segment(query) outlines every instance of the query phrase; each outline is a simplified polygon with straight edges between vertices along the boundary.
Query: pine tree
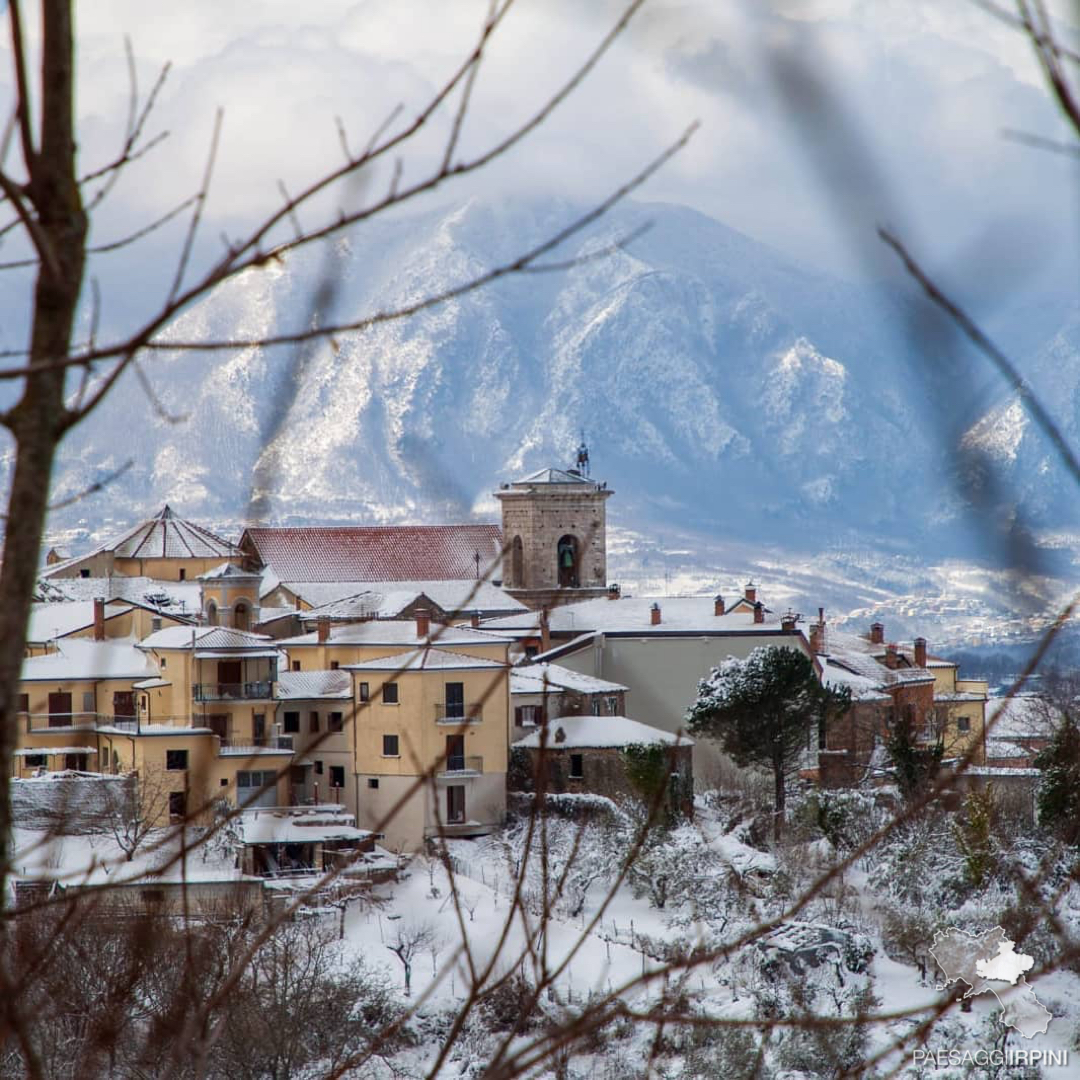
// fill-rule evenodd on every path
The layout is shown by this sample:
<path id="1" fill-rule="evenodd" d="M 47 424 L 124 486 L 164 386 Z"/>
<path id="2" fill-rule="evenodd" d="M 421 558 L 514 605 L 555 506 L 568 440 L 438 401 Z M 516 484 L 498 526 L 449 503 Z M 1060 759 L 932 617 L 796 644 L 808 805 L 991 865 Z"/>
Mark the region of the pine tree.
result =
<path id="1" fill-rule="evenodd" d="M 1080 731 L 1072 717 L 1066 714 L 1050 743 L 1035 756 L 1034 764 L 1042 773 L 1037 795 L 1038 820 L 1040 824 L 1055 830 L 1069 843 L 1080 843 Z"/>
<path id="2" fill-rule="evenodd" d="M 761 765 L 771 769 L 774 780 L 774 836 L 779 840 L 783 829 L 786 778 L 798 767 L 801 752 L 832 717 L 843 714 L 850 706 L 850 691 L 830 689 L 821 683 L 808 656 L 792 648 L 756 647 L 744 661 L 730 657 L 699 684 L 697 700 L 686 715 L 691 733 L 715 738 L 738 766 Z"/>
<path id="3" fill-rule="evenodd" d="M 917 798 L 937 773 L 944 751 L 944 744 L 939 740 L 931 747 L 920 746 L 916 744 L 910 719 L 902 718 L 894 726 L 890 732 L 886 747 L 896 781 L 902 795 L 909 800 Z"/>

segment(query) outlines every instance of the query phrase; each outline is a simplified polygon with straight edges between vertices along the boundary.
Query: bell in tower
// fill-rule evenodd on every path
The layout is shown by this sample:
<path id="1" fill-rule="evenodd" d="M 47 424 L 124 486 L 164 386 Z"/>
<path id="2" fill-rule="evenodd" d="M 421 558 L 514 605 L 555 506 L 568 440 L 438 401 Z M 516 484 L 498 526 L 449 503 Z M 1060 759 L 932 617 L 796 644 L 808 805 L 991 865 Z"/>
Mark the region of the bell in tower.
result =
<path id="1" fill-rule="evenodd" d="M 535 609 L 606 595 L 606 501 L 614 492 L 589 478 L 589 453 L 583 439 L 576 453 L 576 467 L 567 470 L 548 468 L 502 486 L 495 494 L 502 506 L 502 525 L 505 556 L 503 586 L 515 598 Z"/>

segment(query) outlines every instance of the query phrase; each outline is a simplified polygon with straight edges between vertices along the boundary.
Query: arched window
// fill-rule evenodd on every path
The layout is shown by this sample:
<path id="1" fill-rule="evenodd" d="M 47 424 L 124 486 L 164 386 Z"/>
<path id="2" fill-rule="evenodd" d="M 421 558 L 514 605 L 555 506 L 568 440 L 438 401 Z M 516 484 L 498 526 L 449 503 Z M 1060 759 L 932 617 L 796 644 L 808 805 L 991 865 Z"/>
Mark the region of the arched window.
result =
<path id="1" fill-rule="evenodd" d="M 250 629 L 250 608 L 246 602 L 240 601 L 234 605 L 233 623 L 235 628 L 241 630 L 246 630 Z"/>
<path id="2" fill-rule="evenodd" d="M 568 534 L 560 538 L 557 545 L 557 565 L 558 583 L 560 587 L 577 587 L 579 583 L 578 565 L 579 561 L 579 547 L 577 538 Z"/>
<path id="3" fill-rule="evenodd" d="M 515 536 L 512 543 L 511 554 L 510 583 L 512 587 L 525 588 L 523 544 L 520 536 Z"/>
<path id="4" fill-rule="evenodd" d="M 206 609 L 207 621 L 210 626 L 218 626 L 218 612 L 216 603 L 212 600 L 207 601 Z"/>

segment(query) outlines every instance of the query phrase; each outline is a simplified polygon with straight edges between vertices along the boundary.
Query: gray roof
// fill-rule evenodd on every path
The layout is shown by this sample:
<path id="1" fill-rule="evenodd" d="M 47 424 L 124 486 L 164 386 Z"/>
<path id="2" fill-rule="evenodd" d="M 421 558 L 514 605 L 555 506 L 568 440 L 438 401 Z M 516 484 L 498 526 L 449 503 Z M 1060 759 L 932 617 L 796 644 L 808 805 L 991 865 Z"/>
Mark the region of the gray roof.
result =
<path id="1" fill-rule="evenodd" d="M 495 669 L 506 668 L 505 664 L 495 660 L 479 658 L 432 647 L 426 647 L 421 649 L 404 652 L 389 656 L 342 666 L 350 670 L 365 671 L 371 670 L 392 671 L 405 671 L 453 669 Z"/>
<path id="2" fill-rule="evenodd" d="M 165 628 L 151 634 L 139 643 L 139 648 L 154 649 L 184 649 L 192 647 L 193 639 L 198 650 L 243 650 L 256 649 L 265 650 L 272 640 L 269 636 L 226 627 L 202 627 L 192 628 L 179 626 Z"/>
<path id="3" fill-rule="evenodd" d="M 275 687 L 275 698 L 286 700 L 345 699 L 351 698 L 351 678 L 345 670 L 323 670 L 319 671 L 280 672 Z"/>
<path id="4" fill-rule="evenodd" d="M 510 679 L 511 694 L 537 694 L 557 692 L 567 689 L 583 693 L 615 693 L 629 690 L 624 685 L 583 674 L 557 664 L 543 663 L 518 666 L 512 669 Z"/>
<path id="5" fill-rule="evenodd" d="M 329 644 L 377 646 L 387 645 L 418 646 L 426 644 L 429 640 L 440 647 L 455 645 L 508 645 L 510 640 L 482 630 L 431 623 L 428 636 L 423 639 L 417 635 L 416 619 L 398 620 L 384 619 L 330 626 Z M 282 647 L 318 645 L 317 630 L 303 635 L 280 639 L 276 644 Z"/>
<path id="6" fill-rule="evenodd" d="M 594 486 L 590 479 L 578 473 L 573 473 L 556 468 L 545 468 L 514 482 L 516 484 L 585 484 Z"/>

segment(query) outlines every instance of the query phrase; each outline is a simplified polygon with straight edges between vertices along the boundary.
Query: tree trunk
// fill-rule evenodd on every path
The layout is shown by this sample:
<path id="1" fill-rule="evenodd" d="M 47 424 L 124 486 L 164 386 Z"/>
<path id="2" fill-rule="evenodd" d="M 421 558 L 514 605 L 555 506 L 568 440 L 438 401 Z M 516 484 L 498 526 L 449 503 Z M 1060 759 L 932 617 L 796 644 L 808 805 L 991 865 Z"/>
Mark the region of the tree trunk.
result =
<path id="1" fill-rule="evenodd" d="M 773 763 L 774 779 L 774 827 L 773 832 L 775 842 L 782 839 L 785 814 L 785 774 L 783 762 L 775 759 Z"/>
<path id="2" fill-rule="evenodd" d="M 35 288 L 28 374 L 21 399 L 7 417 L 16 445 L 0 582 L 0 894 L 9 868 L 12 816 L 10 783 L 17 720 L 14 708 L 21 669 L 26 628 L 37 575 L 53 461 L 68 420 L 64 404 L 65 368 L 45 366 L 67 357 L 84 273 L 87 222 L 76 177 L 73 120 L 73 39 L 70 0 L 44 0 L 42 8 L 41 91 L 41 144 L 31 161 L 26 162 L 29 178 L 25 198 L 38 225 L 39 262 Z"/>

